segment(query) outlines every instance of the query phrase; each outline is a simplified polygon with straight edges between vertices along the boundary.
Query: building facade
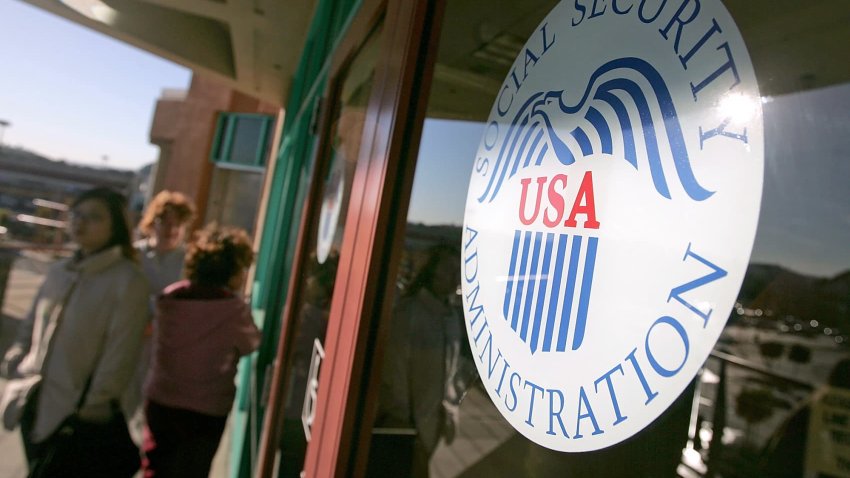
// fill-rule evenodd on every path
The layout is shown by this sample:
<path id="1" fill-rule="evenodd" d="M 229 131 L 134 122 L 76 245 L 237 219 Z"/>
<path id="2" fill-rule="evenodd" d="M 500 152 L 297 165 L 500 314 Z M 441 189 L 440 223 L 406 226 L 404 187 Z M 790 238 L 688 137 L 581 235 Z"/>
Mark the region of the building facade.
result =
<path id="1" fill-rule="evenodd" d="M 194 199 L 198 208 L 197 227 L 212 221 L 242 227 L 250 231 L 254 226 L 263 185 L 264 172 L 277 117 L 280 108 L 230 88 L 215 80 L 195 75 L 187 91 L 166 90 L 157 102 L 150 133 L 151 143 L 157 145 L 160 151 L 150 188 L 150 197 L 162 190 L 180 191 Z M 243 118 L 228 130 L 225 126 L 227 118 Z M 228 155 L 216 153 L 226 147 Z M 257 124 L 249 123 L 252 118 Z"/>

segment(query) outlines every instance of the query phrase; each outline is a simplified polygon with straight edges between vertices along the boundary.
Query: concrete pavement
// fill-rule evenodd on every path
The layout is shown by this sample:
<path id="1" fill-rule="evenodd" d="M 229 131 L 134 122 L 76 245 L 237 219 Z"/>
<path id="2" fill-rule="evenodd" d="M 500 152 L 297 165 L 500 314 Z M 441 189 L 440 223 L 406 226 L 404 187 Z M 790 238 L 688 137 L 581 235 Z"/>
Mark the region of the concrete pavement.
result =
<path id="1" fill-rule="evenodd" d="M 30 257 L 20 257 L 15 262 L 7 283 L 4 303 L 2 305 L 2 318 L 0 322 L 0 353 L 4 354 L 8 347 L 14 339 L 17 327 L 21 319 L 26 315 L 46 270 L 46 261 Z M 0 477 L 9 478 L 26 478 L 27 470 L 21 439 L 17 430 L 11 432 L 0 427 Z M 7 380 L 0 378 L 0 394 L 5 386 Z"/>

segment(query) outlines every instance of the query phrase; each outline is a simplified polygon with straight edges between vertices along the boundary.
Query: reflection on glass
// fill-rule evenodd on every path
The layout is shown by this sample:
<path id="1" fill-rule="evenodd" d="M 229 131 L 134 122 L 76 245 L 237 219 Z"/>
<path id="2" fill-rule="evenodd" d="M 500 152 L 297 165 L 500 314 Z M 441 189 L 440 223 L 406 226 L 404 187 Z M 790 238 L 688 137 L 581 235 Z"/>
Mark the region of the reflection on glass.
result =
<path id="1" fill-rule="evenodd" d="M 395 306 L 387 356 L 393 358 L 386 363 L 383 373 L 378 415 L 376 426 L 384 428 L 406 428 L 417 436 L 412 459 L 418 475 L 427 475 L 427 464 L 439 441 L 453 442 L 457 419 L 457 406 L 461 392 L 454 379 L 459 370 L 458 366 L 462 324 L 456 300 L 459 283 L 457 272 L 460 266 L 459 252 L 456 247 L 439 244 L 429 248 L 421 254 L 422 263 L 415 276 L 406 286 L 402 297 Z"/>
<path id="2" fill-rule="evenodd" d="M 243 228 L 247 230 L 252 230 L 254 226 L 263 185 L 263 174 L 256 172 L 248 172 L 216 168 L 213 173 L 211 189 L 211 200 L 208 205 L 206 222 L 216 221 L 221 224 L 227 224 Z"/>
<path id="3" fill-rule="evenodd" d="M 345 72 L 338 91 L 338 102 L 333 111 L 333 118 L 328 138 L 330 149 L 327 159 L 317 159 L 322 202 L 307 229 L 309 256 L 305 258 L 300 290 L 287 344 L 287 366 L 283 404 L 284 423 L 280 445 L 281 455 L 279 477 L 298 477 L 302 471 L 310 423 L 305 414 L 309 415 L 309 401 L 305 399 L 316 391 L 309 388 L 311 381 L 311 365 L 317 345 L 323 345 L 328 325 L 330 302 L 334 287 L 345 220 L 355 168 L 359 153 L 378 50 L 379 31 L 375 31 L 361 48 Z"/>
<path id="4" fill-rule="evenodd" d="M 745 118 L 762 101 L 765 133 L 765 168 L 763 200 L 752 258 L 735 307 L 712 355 L 692 384 L 658 420 L 630 440 L 604 450 L 578 454 L 557 453 L 535 445 L 517 433 L 498 413 L 486 391 L 473 380 L 476 360 L 462 336 L 455 366 L 449 367 L 454 338 L 448 331 L 450 309 L 460 303 L 460 297 L 413 291 L 433 249 L 460 244 L 467 187 L 486 116 L 518 50 L 553 2 L 520 2 L 495 8 L 490 2 L 473 0 L 448 3 L 427 116 L 422 133 L 404 241 L 394 246 L 403 249 L 392 324 L 370 454 L 369 476 L 432 476 L 437 477 L 546 476 L 655 477 L 850 476 L 850 455 L 843 461 L 814 452 L 850 441 L 850 246 L 850 70 L 813 60 L 834 55 L 850 42 L 848 30 L 830 19 L 848 17 L 850 5 L 831 1 L 823 11 L 795 9 L 799 25 L 818 25 L 824 36 L 765 34 L 779 17 L 752 16 L 756 5 L 768 12 L 769 2 L 726 2 L 751 50 L 764 99 L 730 96 L 716 106 L 724 117 Z M 794 44 L 796 57 L 790 59 L 781 53 Z M 446 286 L 459 282 L 456 268 L 454 277 L 444 279 Z M 435 425 L 437 415 L 452 419 Z M 419 361 L 432 364 L 425 372 Z M 464 397 L 457 405 L 451 397 Z"/>

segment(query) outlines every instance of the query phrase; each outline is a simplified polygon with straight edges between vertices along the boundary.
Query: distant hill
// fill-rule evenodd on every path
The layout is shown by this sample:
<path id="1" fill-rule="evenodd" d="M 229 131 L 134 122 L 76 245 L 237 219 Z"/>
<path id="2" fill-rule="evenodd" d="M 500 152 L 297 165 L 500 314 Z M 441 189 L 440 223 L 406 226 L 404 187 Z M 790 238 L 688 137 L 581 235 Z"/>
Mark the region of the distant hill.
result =
<path id="1" fill-rule="evenodd" d="M 792 315 L 803 320 L 818 320 L 822 325 L 840 328 L 844 332 L 850 331 L 850 269 L 830 278 L 814 277 L 795 272 L 776 265 L 751 264 L 747 270 L 739 296 L 739 300 L 744 307 L 757 309 L 771 310 L 776 318 Z"/>
<path id="2" fill-rule="evenodd" d="M 0 146 L 0 170 L 21 174 L 32 175 L 41 178 L 50 178 L 60 180 L 78 182 L 83 184 L 113 187 L 119 189 L 124 189 L 130 182 L 135 175 L 134 171 L 119 169 L 84 165 L 72 163 L 61 160 L 53 160 L 24 149 Z"/>
<path id="3" fill-rule="evenodd" d="M 456 246 L 460 248 L 462 233 L 462 227 L 455 225 L 427 225 L 419 223 L 408 223 L 406 229 L 405 241 L 408 248 L 413 249 L 424 249 L 432 245 L 439 244 L 447 244 Z"/>

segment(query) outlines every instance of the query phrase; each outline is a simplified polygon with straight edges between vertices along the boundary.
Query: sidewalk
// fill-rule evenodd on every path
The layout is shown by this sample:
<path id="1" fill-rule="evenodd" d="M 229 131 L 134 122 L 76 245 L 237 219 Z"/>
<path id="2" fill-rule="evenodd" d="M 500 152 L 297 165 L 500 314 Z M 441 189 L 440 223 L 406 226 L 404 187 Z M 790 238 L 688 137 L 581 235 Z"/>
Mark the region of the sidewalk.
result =
<path id="1" fill-rule="evenodd" d="M 8 280 L 0 321 L 0 358 L 14 339 L 17 326 L 28 312 L 46 271 L 46 264 L 43 258 L 37 255 L 24 254 L 16 260 Z M 26 478 L 27 468 L 19 433 L 17 430 L 10 432 L 0 427 L 0 478 Z M 224 478 L 229 476 L 229 464 L 230 424 L 229 423 L 214 461 L 210 475 L 211 478 Z M 0 394 L 5 386 L 6 380 L 0 378 Z"/>
<path id="2" fill-rule="evenodd" d="M 9 277 L 0 319 L 0 354 L 4 354 L 7 349 L 14 339 L 17 327 L 21 319 L 26 315 L 39 286 L 42 281 L 45 268 L 42 262 L 29 258 L 21 257 L 15 263 Z M 22 444 L 17 430 L 10 432 L 0 427 L 0 477 L 9 478 L 26 478 L 27 470 Z M 6 380 L 0 378 L 0 394 L 5 386 Z"/>

